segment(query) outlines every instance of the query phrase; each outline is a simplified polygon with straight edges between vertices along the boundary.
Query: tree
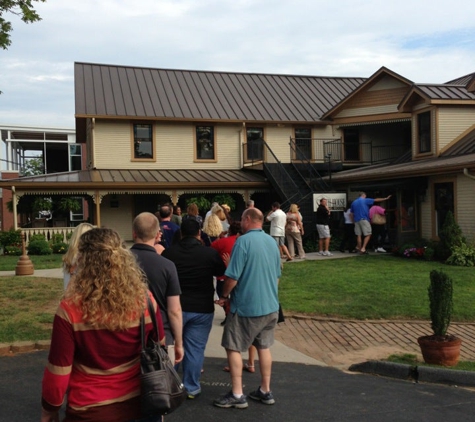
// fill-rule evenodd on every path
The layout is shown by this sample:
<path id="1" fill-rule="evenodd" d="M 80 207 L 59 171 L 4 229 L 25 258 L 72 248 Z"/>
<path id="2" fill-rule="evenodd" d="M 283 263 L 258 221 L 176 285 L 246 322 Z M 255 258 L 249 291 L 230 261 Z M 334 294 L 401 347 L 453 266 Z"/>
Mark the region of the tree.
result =
<path id="1" fill-rule="evenodd" d="M 21 169 L 21 176 L 29 176 L 40 175 L 44 174 L 44 167 L 43 158 L 41 157 L 37 157 L 26 160 L 24 165 Z"/>
<path id="2" fill-rule="evenodd" d="M 11 44 L 11 39 L 10 34 L 13 30 L 11 22 L 7 20 L 3 17 L 5 13 L 11 13 L 20 17 L 23 22 L 28 23 L 33 23 L 41 20 L 41 18 L 33 7 L 33 2 L 44 2 L 47 0 L 0 0 L 0 48 L 7 49 Z"/>

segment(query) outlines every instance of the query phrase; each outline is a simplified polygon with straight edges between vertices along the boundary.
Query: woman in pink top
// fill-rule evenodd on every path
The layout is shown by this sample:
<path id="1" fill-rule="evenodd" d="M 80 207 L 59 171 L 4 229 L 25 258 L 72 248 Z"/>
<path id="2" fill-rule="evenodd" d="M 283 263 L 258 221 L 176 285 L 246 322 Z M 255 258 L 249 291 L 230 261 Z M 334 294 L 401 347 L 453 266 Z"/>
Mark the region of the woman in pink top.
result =
<path id="1" fill-rule="evenodd" d="M 375 252 L 380 253 L 386 253 L 386 250 L 382 247 L 386 236 L 386 224 L 373 224 L 372 222 L 374 214 L 378 214 L 384 216 L 385 216 L 386 210 L 378 205 L 373 205 L 369 211 L 369 215 L 371 223 L 372 231 L 372 241 Z"/>

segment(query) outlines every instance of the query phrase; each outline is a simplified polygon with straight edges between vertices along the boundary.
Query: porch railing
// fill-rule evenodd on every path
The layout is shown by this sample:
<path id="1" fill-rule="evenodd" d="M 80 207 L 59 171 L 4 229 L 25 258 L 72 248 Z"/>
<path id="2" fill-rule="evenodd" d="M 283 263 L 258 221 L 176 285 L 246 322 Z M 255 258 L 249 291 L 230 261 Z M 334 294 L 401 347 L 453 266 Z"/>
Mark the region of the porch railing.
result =
<path id="1" fill-rule="evenodd" d="M 67 235 L 73 231 L 75 227 L 47 227 L 43 228 L 21 228 L 21 232 L 25 234 L 25 243 L 28 245 L 31 237 L 36 234 L 43 234 L 48 242 L 53 238 L 53 235 L 60 234 L 62 235 L 62 241 L 67 243 Z"/>

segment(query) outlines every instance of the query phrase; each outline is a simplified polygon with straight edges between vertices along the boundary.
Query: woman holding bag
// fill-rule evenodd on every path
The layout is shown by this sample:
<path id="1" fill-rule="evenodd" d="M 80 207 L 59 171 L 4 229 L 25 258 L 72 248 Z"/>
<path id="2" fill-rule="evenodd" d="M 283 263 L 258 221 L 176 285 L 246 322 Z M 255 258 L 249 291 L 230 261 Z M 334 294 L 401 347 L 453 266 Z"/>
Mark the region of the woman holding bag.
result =
<path id="1" fill-rule="evenodd" d="M 146 283 L 133 255 L 125 248 L 119 235 L 112 229 L 95 228 L 83 234 L 80 239 L 76 274 L 67 289 L 55 316 L 48 363 L 44 373 L 42 388 L 42 411 L 41 422 L 59 422 L 59 411 L 67 391 L 66 422 L 80 421 L 123 422 L 134 421 L 153 422 L 162 420 L 162 416 L 143 417 L 140 408 L 140 367 L 139 356 L 141 351 L 140 318 L 144 312 L 146 334 L 158 341 L 146 305 L 147 294 L 154 306 L 160 340 L 165 341 L 160 311 L 153 297 L 147 290 Z"/>

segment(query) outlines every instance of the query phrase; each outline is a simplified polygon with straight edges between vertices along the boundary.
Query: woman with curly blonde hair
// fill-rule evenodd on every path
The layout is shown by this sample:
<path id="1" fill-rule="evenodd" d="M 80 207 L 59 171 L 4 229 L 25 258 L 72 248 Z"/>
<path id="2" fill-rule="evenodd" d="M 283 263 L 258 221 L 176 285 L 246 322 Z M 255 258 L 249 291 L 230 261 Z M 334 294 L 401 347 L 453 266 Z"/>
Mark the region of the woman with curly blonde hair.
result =
<path id="1" fill-rule="evenodd" d="M 94 226 L 88 223 L 81 223 L 75 228 L 69 241 L 68 249 L 66 253 L 64 254 L 62 259 L 63 263 L 63 275 L 64 289 L 66 289 L 69 283 L 71 276 L 75 272 L 78 249 L 79 240 L 82 234 L 94 228 Z"/>
<path id="2" fill-rule="evenodd" d="M 59 422 L 58 412 L 68 390 L 65 422 L 82 421 L 123 422 L 143 418 L 140 409 L 140 375 L 139 357 L 141 349 L 140 330 L 140 316 L 145 313 L 146 335 L 164 341 L 164 333 L 160 312 L 152 295 L 148 292 L 146 283 L 133 255 L 124 246 L 118 233 L 111 229 L 95 228 L 81 235 L 78 248 L 77 272 L 66 291 L 55 316 L 48 363 L 44 373 L 42 400 L 43 408 L 41 422 Z M 160 333 L 154 332 L 149 313 L 146 308 L 147 296 L 154 305 Z M 161 420 L 161 416 L 142 419 L 148 422 Z"/>

